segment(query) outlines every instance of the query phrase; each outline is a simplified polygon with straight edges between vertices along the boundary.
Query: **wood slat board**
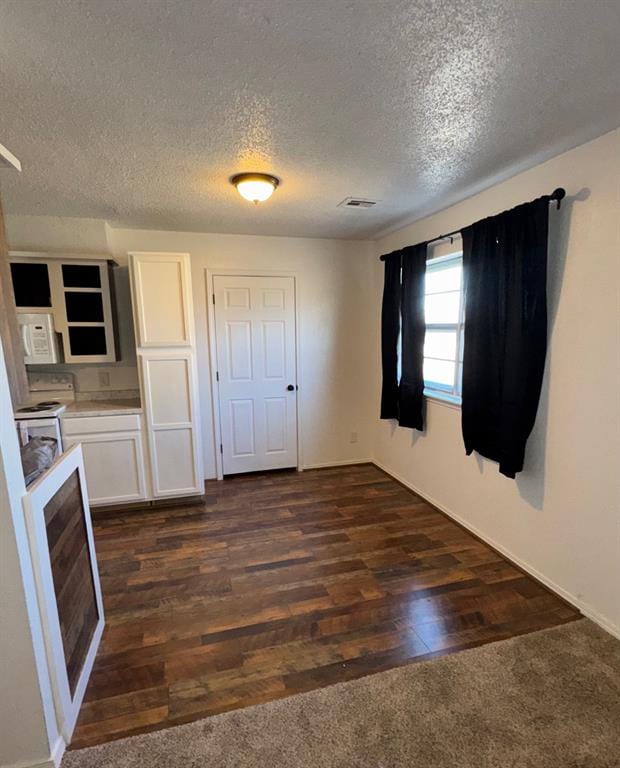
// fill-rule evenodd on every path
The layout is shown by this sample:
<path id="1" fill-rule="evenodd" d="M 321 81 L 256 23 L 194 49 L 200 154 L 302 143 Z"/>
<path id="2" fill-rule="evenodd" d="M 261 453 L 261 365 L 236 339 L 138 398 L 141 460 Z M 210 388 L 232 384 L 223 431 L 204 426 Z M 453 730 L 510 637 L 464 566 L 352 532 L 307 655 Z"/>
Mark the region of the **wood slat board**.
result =
<path id="1" fill-rule="evenodd" d="M 574 620 L 580 614 L 434 508 L 370 464 L 344 468 L 241 476 L 218 483 L 208 482 L 206 504 L 136 512 L 115 512 L 95 521 L 95 535 L 108 623 L 71 746 L 83 746 L 179 723 L 305 691 L 401 665 Z"/>
<path id="2" fill-rule="evenodd" d="M 99 617 L 94 589 L 81 492 L 78 475 L 75 471 L 64 483 L 44 508 L 44 516 L 51 562 L 51 566 L 70 690 L 73 696 Z"/>

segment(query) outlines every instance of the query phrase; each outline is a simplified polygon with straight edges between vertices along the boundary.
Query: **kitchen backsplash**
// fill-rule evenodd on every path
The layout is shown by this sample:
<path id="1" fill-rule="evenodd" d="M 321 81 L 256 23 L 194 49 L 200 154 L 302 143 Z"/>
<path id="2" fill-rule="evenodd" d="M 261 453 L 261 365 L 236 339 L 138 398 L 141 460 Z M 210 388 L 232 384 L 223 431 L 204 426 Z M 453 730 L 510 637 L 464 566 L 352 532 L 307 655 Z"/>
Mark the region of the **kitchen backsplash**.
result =
<path id="1" fill-rule="evenodd" d="M 48 377 L 55 373 L 70 374 L 72 378 L 74 394 L 76 401 L 104 399 L 133 399 L 139 397 L 139 388 L 137 368 L 135 366 L 119 365 L 106 366 L 102 365 L 64 365 L 54 366 L 28 366 L 28 375 L 31 385 L 35 378 Z"/>

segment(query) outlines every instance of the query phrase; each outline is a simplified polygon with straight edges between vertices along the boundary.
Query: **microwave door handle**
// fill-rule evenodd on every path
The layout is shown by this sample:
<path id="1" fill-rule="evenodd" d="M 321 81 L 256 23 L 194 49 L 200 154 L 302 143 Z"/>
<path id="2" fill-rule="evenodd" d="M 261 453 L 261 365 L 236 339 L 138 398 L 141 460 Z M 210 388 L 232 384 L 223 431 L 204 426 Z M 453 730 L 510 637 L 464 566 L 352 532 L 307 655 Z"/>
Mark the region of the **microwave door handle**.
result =
<path id="1" fill-rule="evenodd" d="M 28 327 L 26 324 L 22 324 L 21 327 L 22 342 L 23 344 L 25 356 L 29 357 L 31 356 L 31 352 L 29 344 L 29 336 Z"/>

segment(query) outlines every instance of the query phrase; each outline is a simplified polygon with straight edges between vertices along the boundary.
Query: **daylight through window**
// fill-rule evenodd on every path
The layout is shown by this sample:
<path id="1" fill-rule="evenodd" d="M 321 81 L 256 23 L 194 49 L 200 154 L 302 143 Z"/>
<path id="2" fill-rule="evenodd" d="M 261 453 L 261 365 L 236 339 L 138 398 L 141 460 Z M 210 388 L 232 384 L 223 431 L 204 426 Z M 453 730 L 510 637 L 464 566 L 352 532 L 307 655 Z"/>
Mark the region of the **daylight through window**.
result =
<path id="1" fill-rule="evenodd" d="M 425 281 L 425 314 L 426 328 L 424 350 L 424 378 L 425 394 L 460 403 L 463 353 L 463 320 L 464 316 L 463 295 L 462 253 L 458 253 L 434 258 L 427 261 Z"/>

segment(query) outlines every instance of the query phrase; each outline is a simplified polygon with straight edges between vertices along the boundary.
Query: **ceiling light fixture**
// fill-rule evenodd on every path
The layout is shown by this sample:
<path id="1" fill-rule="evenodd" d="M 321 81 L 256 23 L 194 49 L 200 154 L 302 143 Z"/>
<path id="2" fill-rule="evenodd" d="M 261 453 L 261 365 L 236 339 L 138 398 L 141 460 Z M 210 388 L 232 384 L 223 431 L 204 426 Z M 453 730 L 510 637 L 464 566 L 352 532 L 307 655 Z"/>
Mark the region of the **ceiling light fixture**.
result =
<path id="1" fill-rule="evenodd" d="M 273 175 L 260 173 L 242 173 L 233 176 L 230 181 L 237 189 L 240 195 L 249 201 L 257 204 L 266 200 L 271 196 L 280 183 L 279 179 Z"/>

